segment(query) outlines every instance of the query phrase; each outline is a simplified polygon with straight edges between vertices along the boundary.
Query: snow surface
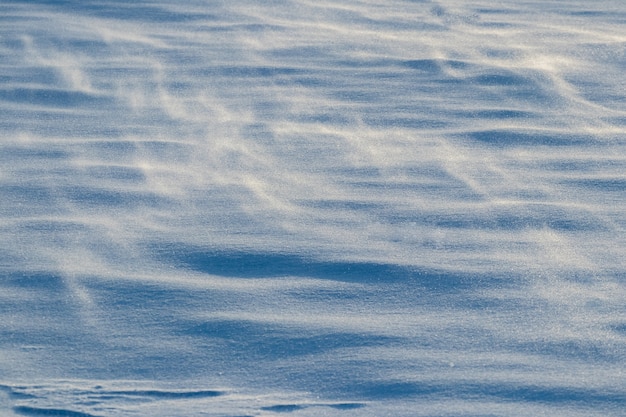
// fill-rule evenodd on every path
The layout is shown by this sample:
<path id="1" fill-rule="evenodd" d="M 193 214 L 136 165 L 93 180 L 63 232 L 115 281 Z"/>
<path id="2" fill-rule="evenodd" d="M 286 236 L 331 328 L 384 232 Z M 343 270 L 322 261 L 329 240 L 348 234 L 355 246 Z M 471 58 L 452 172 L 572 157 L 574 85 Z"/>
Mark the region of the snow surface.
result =
<path id="1" fill-rule="evenodd" d="M 625 416 L 626 397 L 626 3 L 616 1 L 364 0 L 20 1 L 0 1 L 0 415 L 89 417 L 130 416 Z"/>

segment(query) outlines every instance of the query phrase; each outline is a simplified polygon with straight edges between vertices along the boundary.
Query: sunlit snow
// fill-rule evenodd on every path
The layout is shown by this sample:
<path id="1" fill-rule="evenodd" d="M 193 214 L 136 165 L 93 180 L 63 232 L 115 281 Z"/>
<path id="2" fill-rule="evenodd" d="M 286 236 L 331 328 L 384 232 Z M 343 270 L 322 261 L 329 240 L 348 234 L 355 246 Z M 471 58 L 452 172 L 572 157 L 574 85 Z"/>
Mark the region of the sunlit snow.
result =
<path id="1" fill-rule="evenodd" d="M 0 415 L 92 417 L 169 416 L 483 416 L 618 417 L 626 410 L 626 5 L 623 1 L 351 0 L 33 1 L 1 0 L 0 13 Z"/>

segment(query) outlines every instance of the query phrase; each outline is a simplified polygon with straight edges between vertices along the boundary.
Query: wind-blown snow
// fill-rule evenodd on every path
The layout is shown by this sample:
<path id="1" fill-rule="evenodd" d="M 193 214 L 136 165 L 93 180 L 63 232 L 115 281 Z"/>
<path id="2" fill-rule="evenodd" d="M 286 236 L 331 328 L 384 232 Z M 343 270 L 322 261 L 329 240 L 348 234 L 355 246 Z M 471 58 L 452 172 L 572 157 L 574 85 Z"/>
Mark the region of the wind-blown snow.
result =
<path id="1" fill-rule="evenodd" d="M 458 1 L 287 0 L 265 1 L 2 1 L 0 10 L 0 415 L 127 416 L 357 415 L 362 416 L 622 416 L 626 405 L 626 14 L 623 1 Z"/>

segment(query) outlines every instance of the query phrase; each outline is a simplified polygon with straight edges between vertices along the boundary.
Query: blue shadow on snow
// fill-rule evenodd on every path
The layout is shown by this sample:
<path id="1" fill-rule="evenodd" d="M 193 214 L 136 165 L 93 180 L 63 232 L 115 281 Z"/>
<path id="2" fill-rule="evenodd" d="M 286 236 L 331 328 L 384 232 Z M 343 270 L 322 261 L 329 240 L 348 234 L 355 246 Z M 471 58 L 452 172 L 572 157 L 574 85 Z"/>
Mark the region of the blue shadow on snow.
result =
<path id="1" fill-rule="evenodd" d="M 273 253 L 234 251 L 215 251 L 181 245 L 152 246 L 151 250 L 156 259 L 176 267 L 213 275 L 236 278 L 262 278 L 297 277 L 332 280 L 344 282 L 375 283 L 411 282 L 428 291 L 438 291 L 453 292 L 486 287 L 509 285 L 516 281 L 511 276 L 503 277 L 485 274 L 464 273 L 413 267 L 388 263 L 320 260 L 287 253 Z"/>

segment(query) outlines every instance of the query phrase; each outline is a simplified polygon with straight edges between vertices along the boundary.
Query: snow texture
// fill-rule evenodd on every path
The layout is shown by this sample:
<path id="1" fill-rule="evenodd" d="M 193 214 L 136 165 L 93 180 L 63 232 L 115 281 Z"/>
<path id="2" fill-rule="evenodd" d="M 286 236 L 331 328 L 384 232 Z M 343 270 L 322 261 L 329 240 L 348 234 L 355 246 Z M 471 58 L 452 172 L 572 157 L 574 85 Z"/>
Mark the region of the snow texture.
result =
<path id="1" fill-rule="evenodd" d="M 1 0 L 0 13 L 0 415 L 88 417 L 175 416 L 482 416 L 619 417 L 626 411 L 626 6 L 623 1 L 492 0 L 228 0 L 153 1 Z"/>

